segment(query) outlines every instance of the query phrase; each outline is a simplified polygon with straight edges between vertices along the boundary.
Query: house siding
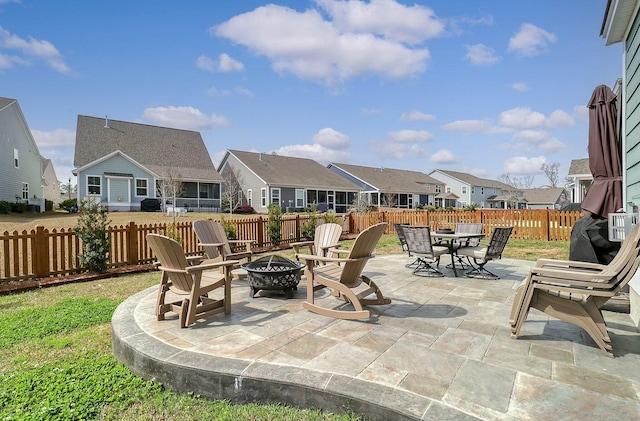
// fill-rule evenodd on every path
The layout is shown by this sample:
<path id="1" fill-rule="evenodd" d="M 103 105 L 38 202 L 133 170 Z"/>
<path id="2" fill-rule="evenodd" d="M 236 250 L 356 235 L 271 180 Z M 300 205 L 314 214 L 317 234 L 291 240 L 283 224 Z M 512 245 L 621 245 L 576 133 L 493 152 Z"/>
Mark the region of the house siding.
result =
<path id="1" fill-rule="evenodd" d="M 78 195 L 79 199 L 85 199 L 88 197 L 87 188 L 87 176 L 99 176 L 101 180 L 101 193 L 99 197 L 101 203 L 109 208 L 109 210 L 120 210 L 124 211 L 140 209 L 140 202 L 147 197 L 156 197 L 155 190 L 155 179 L 153 175 L 120 155 L 115 155 L 105 160 L 97 163 L 78 172 Z M 135 178 L 145 178 L 149 180 L 148 187 L 148 196 L 136 196 L 135 183 Z M 114 173 L 132 175 L 132 176 L 109 176 Z"/>
<path id="2" fill-rule="evenodd" d="M 632 202 L 640 206 L 640 37 L 637 33 L 640 23 L 640 17 L 636 15 L 629 37 L 625 42 L 625 74 L 626 78 L 625 83 L 626 100 L 625 131 L 626 141 L 625 145 L 626 161 L 626 192 L 627 202 Z"/>
<path id="3" fill-rule="evenodd" d="M 234 171 L 238 179 L 238 182 L 243 193 L 243 203 L 248 203 L 248 190 L 252 190 L 252 201 L 251 205 L 257 213 L 266 213 L 271 199 L 267 196 L 266 206 L 261 206 L 261 189 L 268 186 L 257 176 L 251 171 L 232 154 L 227 154 L 226 160 L 218 171 L 224 176 L 227 171 Z"/>
<path id="4" fill-rule="evenodd" d="M 44 211 L 42 172 L 42 160 L 37 149 L 30 136 L 30 131 L 24 120 L 16 102 L 0 110 L 0 200 L 15 202 L 18 196 L 20 202 L 33 204 L 39 206 Z M 22 183 L 28 183 L 29 189 L 29 197 L 27 201 L 22 199 Z M 14 150 L 18 150 L 19 167 L 15 169 L 14 160 Z"/>

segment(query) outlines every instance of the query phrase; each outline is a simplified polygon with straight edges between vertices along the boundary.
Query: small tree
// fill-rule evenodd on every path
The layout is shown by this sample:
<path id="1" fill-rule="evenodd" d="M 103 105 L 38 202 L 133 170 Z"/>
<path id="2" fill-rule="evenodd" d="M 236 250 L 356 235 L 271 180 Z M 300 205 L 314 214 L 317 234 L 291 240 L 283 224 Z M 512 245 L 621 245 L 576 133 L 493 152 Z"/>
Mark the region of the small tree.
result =
<path id="1" fill-rule="evenodd" d="M 524 196 L 524 190 L 530 188 L 533 183 L 533 176 L 529 175 L 520 177 L 513 177 L 508 172 L 499 177 L 499 181 L 500 181 L 510 187 L 506 189 L 503 189 L 503 193 L 507 196 L 507 201 L 510 208 L 516 208 L 518 203 Z"/>
<path id="2" fill-rule="evenodd" d="M 268 213 L 267 232 L 272 244 L 272 245 L 276 246 L 280 244 L 281 240 L 281 227 L 282 211 L 281 207 L 277 204 L 272 204 L 268 206 Z"/>
<path id="3" fill-rule="evenodd" d="M 317 212 L 317 204 L 314 202 L 310 207 L 308 211 L 307 210 L 308 219 L 303 223 L 302 228 L 302 235 L 309 240 L 314 240 L 315 236 L 315 232 L 317 220 L 316 216 Z"/>
<path id="4" fill-rule="evenodd" d="M 169 199 L 174 207 L 177 205 L 177 198 L 182 195 L 184 187 L 181 177 L 178 171 L 173 168 L 169 168 L 164 174 L 158 185 L 158 192 L 162 200 L 164 207 Z M 175 227 L 176 221 L 176 213 L 173 211 L 173 224 Z"/>
<path id="5" fill-rule="evenodd" d="M 226 219 L 222 215 L 220 223 L 225 231 L 226 236 L 228 240 L 237 240 L 237 229 L 235 225 L 230 221 Z M 232 252 L 236 252 L 235 251 L 236 244 L 231 241 L 229 245 Z"/>
<path id="6" fill-rule="evenodd" d="M 241 205 L 241 201 L 238 195 L 242 194 L 242 188 L 240 184 L 240 175 L 229 169 L 222 174 L 224 178 L 222 189 L 222 205 L 223 211 L 227 211 L 231 214 Z"/>
<path id="7" fill-rule="evenodd" d="M 558 186 L 559 178 L 559 168 L 560 164 L 558 163 L 546 164 L 548 163 L 543 163 L 540 169 L 541 169 L 547 178 L 549 182 L 549 187 L 554 188 Z"/>
<path id="8" fill-rule="evenodd" d="M 356 195 L 352 204 L 353 204 L 353 211 L 358 214 L 364 214 L 369 212 L 369 205 L 367 199 L 367 194 L 361 192 Z"/>
<path id="9" fill-rule="evenodd" d="M 101 273 L 106 272 L 108 260 L 108 255 L 110 248 L 110 241 L 108 227 L 109 222 L 106 209 L 99 204 L 96 200 L 89 198 L 80 202 L 78 221 L 74 231 L 77 236 L 82 242 L 82 253 L 78 255 L 81 265 L 89 271 Z"/>

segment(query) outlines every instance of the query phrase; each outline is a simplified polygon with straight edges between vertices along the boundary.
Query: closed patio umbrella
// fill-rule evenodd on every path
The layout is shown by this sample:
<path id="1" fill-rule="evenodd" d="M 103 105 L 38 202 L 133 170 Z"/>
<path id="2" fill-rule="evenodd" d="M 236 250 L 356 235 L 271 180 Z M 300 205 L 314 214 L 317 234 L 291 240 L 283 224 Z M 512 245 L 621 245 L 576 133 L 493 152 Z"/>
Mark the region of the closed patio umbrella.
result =
<path id="1" fill-rule="evenodd" d="M 594 91 L 588 104 L 589 112 L 589 131 L 588 144 L 589 166 L 594 179 L 583 200 L 582 209 L 592 214 L 594 218 L 607 218 L 610 213 L 615 212 L 622 207 L 622 197 L 623 191 L 622 178 L 621 147 L 618 136 L 616 96 L 607 85 L 599 85 Z"/>

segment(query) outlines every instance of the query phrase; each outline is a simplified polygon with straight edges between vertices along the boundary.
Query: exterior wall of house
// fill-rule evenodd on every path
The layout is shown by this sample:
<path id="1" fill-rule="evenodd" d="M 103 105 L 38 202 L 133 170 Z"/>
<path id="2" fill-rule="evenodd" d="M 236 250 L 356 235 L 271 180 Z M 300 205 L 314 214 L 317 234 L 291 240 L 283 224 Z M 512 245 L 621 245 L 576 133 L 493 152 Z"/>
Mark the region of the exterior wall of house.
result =
<path id="1" fill-rule="evenodd" d="M 141 201 L 149 197 L 156 198 L 155 186 L 156 181 L 153 175 L 120 155 L 116 155 L 78 172 L 77 176 L 78 194 L 78 200 L 86 199 L 90 196 L 98 200 L 111 211 L 118 210 L 122 211 L 139 210 Z M 90 177 L 95 181 L 99 180 L 99 194 L 88 194 Z M 147 181 L 146 194 L 138 194 L 135 183 L 138 179 Z"/>
<path id="2" fill-rule="evenodd" d="M 640 100 L 640 92 L 637 87 L 640 82 L 640 72 L 637 71 L 640 58 L 640 39 L 636 36 L 640 23 L 640 15 L 636 15 L 629 37 L 625 41 L 625 90 L 626 96 L 625 100 L 627 105 L 626 109 L 625 124 L 625 136 L 626 172 L 625 176 L 626 182 L 626 192 L 627 202 L 632 202 L 640 207 L 640 108 L 636 106 Z M 629 211 L 633 211 L 630 207 Z"/>
<path id="3" fill-rule="evenodd" d="M 499 188 L 493 187 L 475 186 L 471 186 L 471 202 L 479 205 L 483 208 L 491 208 L 499 206 L 494 203 L 488 201 L 487 199 L 492 196 L 500 195 L 504 192 Z"/>
<path id="4" fill-rule="evenodd" d="M 47 184 L 44 188 L 44 195 L 45 199 L 52 201 L 54 204 L 54 209 L 60 203 L 68 197 L 61 197 L 61 184 L 57 177 L 54 169 L 52 164 L 45 167 L 43 176 L 47 182 Z"/>
<path id="5" fill-rule="evenodd" d="M 244 166 L 235 156 L 228 154 L 222 168 L 218 169 L 219 173 L 224 175 L 226 171 L 231 170 L 236 173 L 240 187 L 243 193 L 243 204 L 249 204 L 254 208 L 257 213 L 267 213 L 270 201 L 269 190 L 264 182 L 251 171 Z M 266 196 L 266 202 L 263 207 L 261 192 L 265 188 Z"/>
<path id="6" fill-rule="evenodd" d="M 32 140 L 30 132 L 16 102 L 3 109 L 0 113 L 0 200 L 11 202 L 17 201 L 37 206 L 44 212 L 44 205 L 42 175 L 42 159 L 36 146 Z"/>
<path id="7" fill-rule="evenodd" d="M 442 193 L 451 192 L 459 196 L 459 194 L 462 190 L 462 186 L 466 186 L 470 190 L 469 184 L 464 183 L 459 180 L 439 171 L 434 171 L 428 175 L 444 183 L 442 190 Z M 456 201 L 456 207 L 462 206 L 461 205 L 460 201 Z"/>

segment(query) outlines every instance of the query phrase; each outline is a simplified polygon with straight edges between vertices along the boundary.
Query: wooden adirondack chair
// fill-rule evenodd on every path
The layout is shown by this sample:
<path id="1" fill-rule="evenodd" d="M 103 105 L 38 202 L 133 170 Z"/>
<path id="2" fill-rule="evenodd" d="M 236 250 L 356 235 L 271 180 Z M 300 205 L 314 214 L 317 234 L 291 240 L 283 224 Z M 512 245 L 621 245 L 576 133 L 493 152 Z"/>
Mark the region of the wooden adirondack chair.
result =
<path id="1" fill-rule="evenodd" d="M 613 357 L 613 349 L 601 308 L 609 299 L 617 294 L 632 278 L 640 264 L 640 223 L 632 229 L 615 258 L 607 265 L 561 260 L 540 259 L 531 270 L 516 292 L 510 318 L 512 337 L 517 338 L 531 308 L 535 308 L 551 316 L 583 328 L 607 355 Z"/>
<path id="2" fill-rule="evenodd" d="M 296 254 L 300 253 L 301 248 L 305 247 L 309 247 L 309 254 L 323 257 L 327 257 L 329 248 L 338 248 L 340 245 L 340 237 L 342 233 L 342 226 L 334 223 L 325 223 L 316 227 L 313 241 L 306 241 L 291 243 L 292 248 L 293 247 Z"/>
<path id="3" fill-rule="evenodd" d="M 203 248 L 208 258 L 216 260 L 240 260 L 245 258 L 250 262 L 253 254 L 251 247 L 255 241 L 251 240 L 229 240 L 223 227 L 219 222 L 211 220 L 199 220 L 193 222 L 193 228 L 199 241 L 199 245 Z M 244 244 L 245 250 L 236 252 L 232 252 L 231 248 L 231 244 Z"/>
<path id="4" fill-rule="evenodd" d="M 164 320 L 165 314 L 170 311 L 178 313 L 181 327 L 187 327 L 197 320 L 222 312 L 229 314 L 231 310 L 231 268 L 239 261 L 229 260 L 215 263 L 210 261 L 194 266 L 190 265 L 182 247 L 178 242 L 168 237 L 156 234 L 148 234 L 146 238 L 149 245 L 158 259 L 159 264 L 158 269 L 162 271 L 162 275 L 155 312 L 158 320 Z M 186 297 L 169 303 L 165 302 L 167 292 L 172 292 Z M 218 288 L 222 288 L 222 298 L 212 299 L 209 294 Z"/>
<path id="5" fill-rule="evenodd" d="M 362 273 L 368 259 L 374 257 L 373 252 L 378 241 L 386 229 L 386 223 L 381 223 L 370 227 L 359 234 L 355 240 L 351 250 L 331 249 L 330 252 L 348 254 L 346 258 L 299 254 L 295 256 L 299 259 L 305 260 L 307 265 L 305 271 L 307 286 L 307 300 L 303 303 L 303 307 L 311 311 L 327 316 L 345 319 L 365 319 L 370 317 L 370 312 L 362 307 L 368 305 L 380 305 L 392 303 L 390 299 L 384 297 L 381 291 L 373 281 Z M 326 308 L 319 306 L 315 303 L 315 292 L 324 288 L 333 289 L 332 294 L 354 305 L 354 310 L 342 310 Z M 315 265 L 316 261 L 328 263 L 324 265 Z M 373 294 L 375 294 L 375 298 L 365 298 Z"/>

